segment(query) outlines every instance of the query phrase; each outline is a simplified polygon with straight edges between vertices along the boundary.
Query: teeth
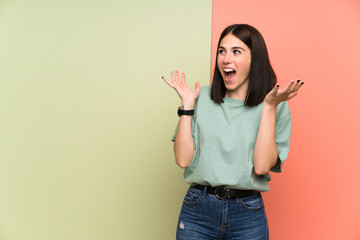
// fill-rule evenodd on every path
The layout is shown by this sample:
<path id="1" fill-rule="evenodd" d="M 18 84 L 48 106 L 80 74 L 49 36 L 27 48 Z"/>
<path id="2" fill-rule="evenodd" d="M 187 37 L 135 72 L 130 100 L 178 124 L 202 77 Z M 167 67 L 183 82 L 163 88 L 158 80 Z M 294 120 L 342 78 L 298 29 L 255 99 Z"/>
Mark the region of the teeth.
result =
<path id="1" fill-rule="evenodd" d="M 224 72 L 232 72 L 236 70 L 230 69 L 223 69 Z"/>

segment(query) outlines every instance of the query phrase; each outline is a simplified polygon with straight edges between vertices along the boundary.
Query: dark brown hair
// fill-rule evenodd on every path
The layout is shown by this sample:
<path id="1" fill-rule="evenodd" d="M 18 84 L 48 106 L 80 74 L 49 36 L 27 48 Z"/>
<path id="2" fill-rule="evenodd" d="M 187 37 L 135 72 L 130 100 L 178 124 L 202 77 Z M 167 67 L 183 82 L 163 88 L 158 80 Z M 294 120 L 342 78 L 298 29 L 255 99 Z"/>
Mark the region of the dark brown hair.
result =
<path id="1" fill-rule="evenodd" d="M 270 63 L 268 53 L 265 42 L 260 32 L 252 26 L 245 24 L 233 24 L 224 29 L 219 39 L 217 49 L 217 53 L 222 40 L 226 35 L 231 34 L 240 39 L 244 43 L 246 44 L 251 51 L 251 61 L 249 75 L 249 83 L 244 105 L 247 106 L 253 106 L 257 105 L 263 101 L 268 92 L 270 92 L 275 85 L 277 81 L 276 75 Z M 226 93 L 226 88 L 221 74 L 217 65 L 217 61 L 218 55 L 216 55 L 216 61 L 211 90 L 211 99 L 218 103 L 222 103 Z"/>

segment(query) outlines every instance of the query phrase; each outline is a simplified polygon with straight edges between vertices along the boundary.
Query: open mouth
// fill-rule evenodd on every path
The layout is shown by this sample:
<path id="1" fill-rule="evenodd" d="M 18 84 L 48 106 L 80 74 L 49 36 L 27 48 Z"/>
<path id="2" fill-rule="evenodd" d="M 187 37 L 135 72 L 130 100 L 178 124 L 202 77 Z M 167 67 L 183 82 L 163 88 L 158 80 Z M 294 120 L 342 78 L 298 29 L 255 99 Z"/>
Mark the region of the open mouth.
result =
<path id="1" fill-rule="evenodd" d="M 225 82 L 229 82 L 233 81 L 234 78 L 236 74 L 236 71 L 232 69 L 223 69 L 223 71 L 225 75 Z"/>

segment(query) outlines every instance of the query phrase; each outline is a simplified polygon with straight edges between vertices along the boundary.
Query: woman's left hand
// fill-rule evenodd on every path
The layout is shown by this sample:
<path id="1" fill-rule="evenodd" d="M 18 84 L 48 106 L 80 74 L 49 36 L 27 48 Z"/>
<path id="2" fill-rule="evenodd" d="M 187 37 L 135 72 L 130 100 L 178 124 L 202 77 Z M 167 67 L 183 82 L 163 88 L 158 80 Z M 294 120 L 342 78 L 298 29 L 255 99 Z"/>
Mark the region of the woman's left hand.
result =
<path id="1" fill-rule="evenodd" d="M 305 83 L 299 80 L 296 81 L 296 83 L 293 79 L 285 88 L 279 89 L 279 85 L 275 86 L 274 89 L 267 94 L 264 100 L 264 103 L 266 103 L 275 107 L 280 103 L 283 101 L 287 101 L 291 99 L 296 96 L 300 88 L 300 87 Z"/>

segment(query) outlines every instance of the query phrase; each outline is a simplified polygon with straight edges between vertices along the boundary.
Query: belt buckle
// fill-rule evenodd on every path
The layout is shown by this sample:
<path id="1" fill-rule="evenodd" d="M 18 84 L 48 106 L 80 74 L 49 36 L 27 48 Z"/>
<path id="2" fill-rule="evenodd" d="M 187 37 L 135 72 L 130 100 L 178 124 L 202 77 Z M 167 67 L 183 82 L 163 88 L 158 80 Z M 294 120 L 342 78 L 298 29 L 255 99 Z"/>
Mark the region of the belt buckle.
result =
<path id="1" fill-rule="evenodd" d="M 219 199 L 221 200 L 227 197 L 229 197 L 229 189 L 223 186 L 218 186 L 220 187 L 216 187 L 215 190 L 215 196 Z"/>

